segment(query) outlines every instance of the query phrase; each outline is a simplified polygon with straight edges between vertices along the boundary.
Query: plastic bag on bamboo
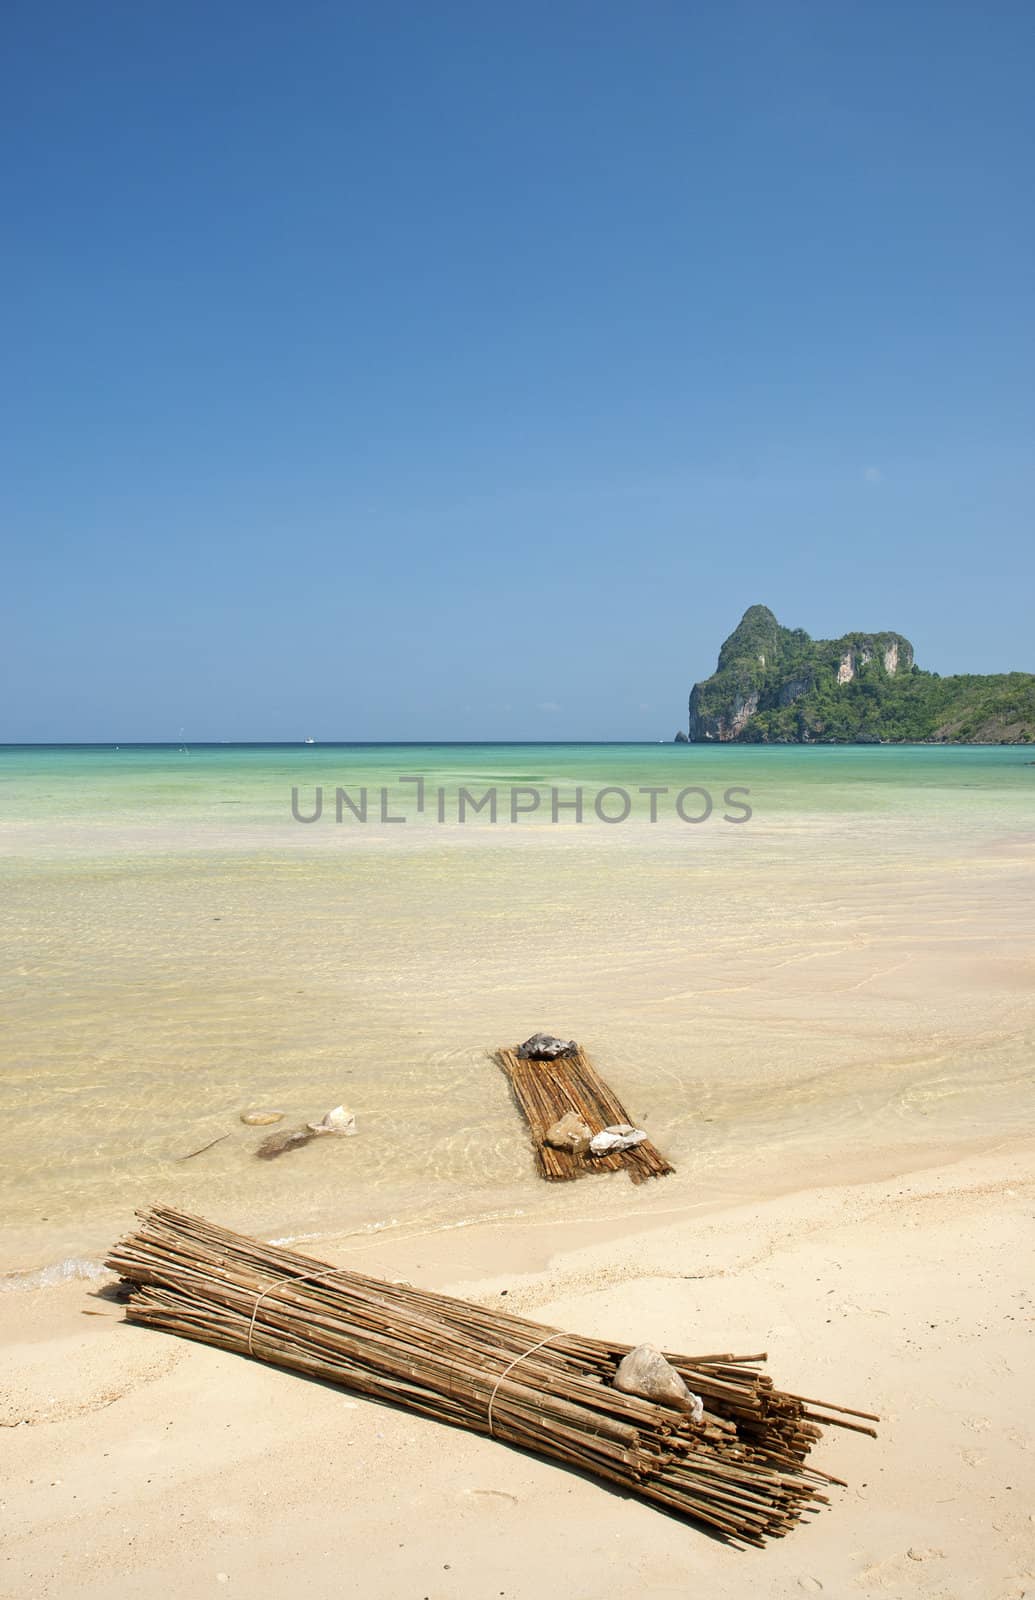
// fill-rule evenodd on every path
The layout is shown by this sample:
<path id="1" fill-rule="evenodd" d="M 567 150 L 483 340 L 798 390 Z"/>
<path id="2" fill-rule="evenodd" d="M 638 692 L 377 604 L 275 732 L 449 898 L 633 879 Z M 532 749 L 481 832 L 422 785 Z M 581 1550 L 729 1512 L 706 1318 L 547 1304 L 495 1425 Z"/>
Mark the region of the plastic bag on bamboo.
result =
<path id="1" fill-rule="evenodd" d="M 631 1125 L 623 1123 L 606 1128 L 591 1139 L 589 1148 L 592 1155 L 600 1155 L 621 1153 L 645 1141 L 648 1136 L 644 1131 L 633 1128 Z"/>
<path id="2" fill-rule="evenodd" d="M 630 1350 L 618 1365 L 613 1386 L 621 1391 L 664 1404 L 675 1406 L 686 1412 L 695 1424 L 703 1421 L 704 1407 L 702 1399 L 691 1392 L 682 1378 L 656 1347 L 645 1343 Z"/>

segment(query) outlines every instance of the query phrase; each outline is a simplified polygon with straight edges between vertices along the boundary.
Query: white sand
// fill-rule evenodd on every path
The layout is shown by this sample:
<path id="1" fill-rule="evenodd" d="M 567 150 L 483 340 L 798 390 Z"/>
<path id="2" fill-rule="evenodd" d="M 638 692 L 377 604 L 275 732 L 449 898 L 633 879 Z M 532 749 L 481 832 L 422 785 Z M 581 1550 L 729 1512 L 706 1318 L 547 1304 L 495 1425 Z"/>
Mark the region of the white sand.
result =
<path id="1" fill-rule="evenodd" d="M 1035 1593 L 1035 1448 L 1031 1434 L 1032 1148 L 1020 1143 L 901 1179 L 802 1192 L 705 1216 L 678 1215 L 638 1233 L 639 1222 L 591 1227 L 526 1222 L 322 1249 L 349 1265 L 491 1300 L 507 1289 L 507 1307 L 568 1327 L 694 1351 L 767 1349 L 779 1385 L 882 1413 L 879 1441 L 831 1431 L 818 1448 L 817 1462 L 850 1482 L 828 1508 L 766 1551 L 735 1552 L 691 1527 L 543 1461 L 235 1357 L 124 1325 L 120 1310 L 84 1283 L 0 1297 L 3 1524 L 0 1594 L 89 1600 L 216 1595 L 521 1600 L 563 1593 L 577 1600 L 623 1595 L 725 1597 L 878 1594 L 934 1600 L 1016 1600 Z"/>

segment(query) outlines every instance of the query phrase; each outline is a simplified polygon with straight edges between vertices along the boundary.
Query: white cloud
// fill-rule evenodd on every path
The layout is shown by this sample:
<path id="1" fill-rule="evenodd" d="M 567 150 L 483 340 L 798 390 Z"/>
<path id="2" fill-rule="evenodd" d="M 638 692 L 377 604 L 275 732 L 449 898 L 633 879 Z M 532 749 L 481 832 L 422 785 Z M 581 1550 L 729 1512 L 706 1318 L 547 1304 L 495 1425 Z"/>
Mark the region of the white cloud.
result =
<path id="1" fill-rule="evenodd" d="M 876 485 L 883 482 L 883 474 L 880 468 L 874 465 L 866 466 L 863 472 L 863 478 L 865 482 Z"/>
<path id="2" fill-rule="evenodd" d="M 548 701 L 539 704 L 538 710 L 551 714 L 559 712 L 562 709 L 560 705 L 552 701 Z"/>

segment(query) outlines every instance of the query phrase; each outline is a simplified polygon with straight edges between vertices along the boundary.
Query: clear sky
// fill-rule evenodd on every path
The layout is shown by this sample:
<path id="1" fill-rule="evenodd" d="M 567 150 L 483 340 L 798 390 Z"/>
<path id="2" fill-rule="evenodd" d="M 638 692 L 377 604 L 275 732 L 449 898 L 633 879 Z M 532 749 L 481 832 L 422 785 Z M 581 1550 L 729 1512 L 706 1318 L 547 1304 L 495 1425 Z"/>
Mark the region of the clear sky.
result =
<path id="1" fill-rule="evenodd" d="M 970 0 L 672 0 L 371 3 L 7 0 L 0 53 L 3 595 L 0 740 L 670 737 L 685 720 L 687 692 L 749 603 L 818 635 L 894 627 L 939 671 L 1033 669 L 1035 5 Z"/>

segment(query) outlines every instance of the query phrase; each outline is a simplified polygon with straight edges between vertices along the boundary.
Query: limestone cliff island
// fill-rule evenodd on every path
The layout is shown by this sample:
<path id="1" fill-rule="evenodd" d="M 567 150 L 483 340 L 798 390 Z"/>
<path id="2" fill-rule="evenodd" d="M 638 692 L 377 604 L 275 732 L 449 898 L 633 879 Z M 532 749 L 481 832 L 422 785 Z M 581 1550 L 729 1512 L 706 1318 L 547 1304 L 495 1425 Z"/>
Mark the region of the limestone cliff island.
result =
<path id="1" fill-rule="evenodd" d="M 715 674 L 694 685 L 690 695 L 688 732 L 676 735 L 679 742 L 869 743 L 902 742 L 1023 744 L 1035 741 L 1035 675 L 1028 673 L 941 675 L 917 667 L 911 642 L 898 632 L 853 632 L 832 640 L 814 640 L 804 630 L 784 628 L 765 605 L 752 605 L 720 650 Z"/>

